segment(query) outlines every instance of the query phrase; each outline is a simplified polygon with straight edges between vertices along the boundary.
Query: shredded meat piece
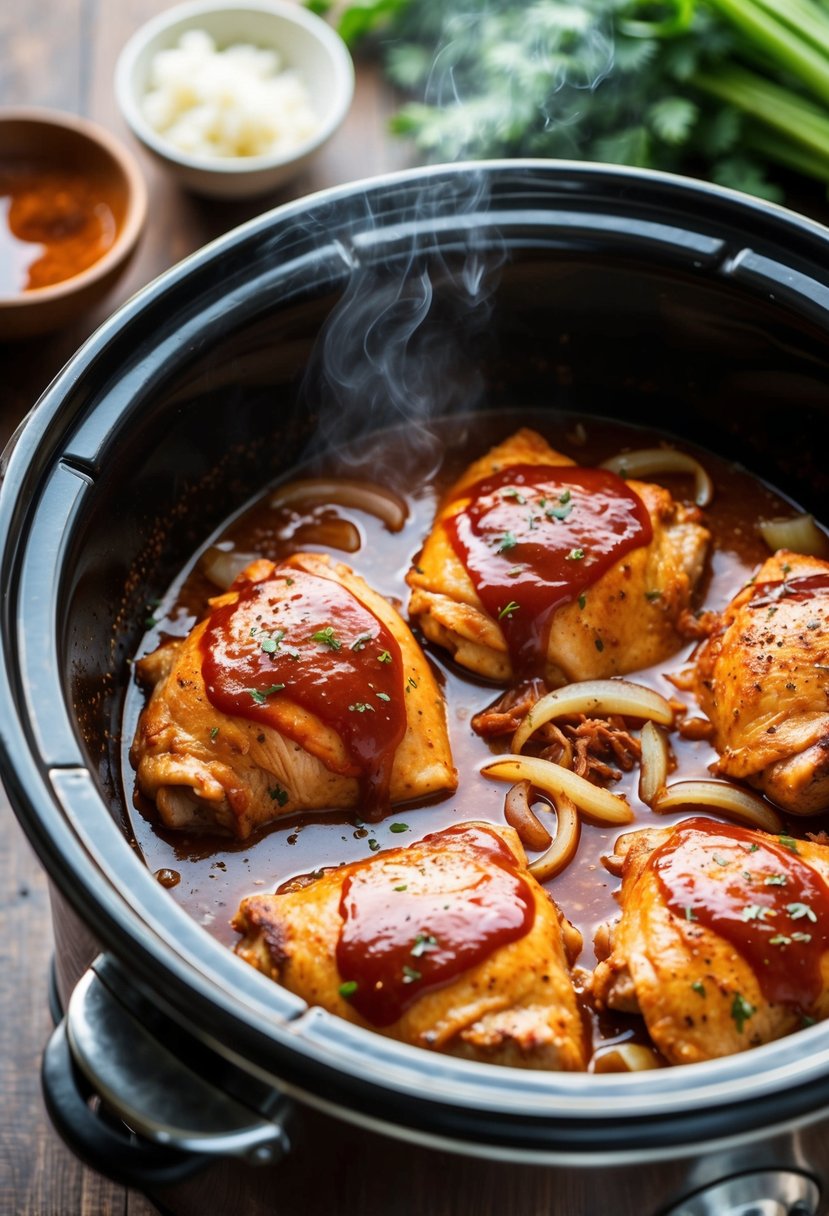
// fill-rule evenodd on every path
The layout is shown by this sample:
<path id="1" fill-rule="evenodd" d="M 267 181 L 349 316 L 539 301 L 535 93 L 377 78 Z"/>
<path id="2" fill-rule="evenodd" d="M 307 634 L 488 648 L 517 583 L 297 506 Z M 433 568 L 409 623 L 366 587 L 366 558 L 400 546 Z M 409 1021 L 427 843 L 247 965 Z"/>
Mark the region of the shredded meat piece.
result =
<path id="1" fill-rule="evenodd" d="M 614 714 L 607 719 L 590 718 L 582 714 L 542 726 L 534 735 L 535 742 L 543 744 L 540 756 L 570 768 L 579 775 L 596 782 L 619 780 L 623 771 L 629 772 L 641 758 L 641 743 L 627 730 L 623 717 Z M 542 680 L 531 680 L 508 691 L 491 706 L 473 717 L 472 726 L 476 733 L 485 738 L 495 738 L 514 733 L 534 705 L 548 690 Z"/>
<path id="2" fill-rule="evenodd" d="M 605 720 L 578 715 L 578 723 L 565 722 L 559 726 L 548 725 L 546 729 L 554 733 L 554 739 L 540 753 L 542 758 L 559 761 L 569 750 L 572 756 L 571 766 L 574 773 L 594 781 L 619 780 L 622 772 L 630 771 L 641 758 L 641 745 L 626 728 L 623 717 L 615 715 Z"/>
<path id="3" fill-rule="evenodd" d="M 705 639 L 713 633 L 720 621 L 720 614 L 714 611 L 708 610 L 696 612 L 686 607 L 679 615 L 677 622 L 677 632 L 684 638 L 690 641 L 697 641 Z"/>
<path id="4" fill-rule="evenodd" d="M 473 717 L 471 722 L 472 728 L 482 738 L 493 738 L 514 733 L 518 728 L 530 710 L 549 690 L 543 680 L 535 679 L 520 684 L 506 692 L 490 706 Z"/>

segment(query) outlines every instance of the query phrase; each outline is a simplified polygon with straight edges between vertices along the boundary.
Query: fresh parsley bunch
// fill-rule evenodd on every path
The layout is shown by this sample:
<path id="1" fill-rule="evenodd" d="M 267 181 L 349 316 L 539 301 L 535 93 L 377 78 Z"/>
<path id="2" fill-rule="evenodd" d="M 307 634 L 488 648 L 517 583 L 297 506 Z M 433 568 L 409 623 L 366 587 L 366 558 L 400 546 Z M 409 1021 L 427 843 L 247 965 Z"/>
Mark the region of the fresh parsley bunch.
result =
<path id="1" fill-rule="evenodd" d="M 714 181 L 775 199 L 782 191 L 768 176 L 769 161 L 829 182 L 829 9 L 826 0 L 672 0 L 666 3 L 637 0 L 531 0 L 360 0 L 339 10 L 338 29 L 352 46 L 371 36 L 391 81 L 412 98 L 393 118 L 393 130 L 412 139 L 428 160 L 443 161 L 509 156 L 534 156 L 591 160 L 704 174 Z M 314 7 L 330 8 L 329 0 L 315 0 Z"/>

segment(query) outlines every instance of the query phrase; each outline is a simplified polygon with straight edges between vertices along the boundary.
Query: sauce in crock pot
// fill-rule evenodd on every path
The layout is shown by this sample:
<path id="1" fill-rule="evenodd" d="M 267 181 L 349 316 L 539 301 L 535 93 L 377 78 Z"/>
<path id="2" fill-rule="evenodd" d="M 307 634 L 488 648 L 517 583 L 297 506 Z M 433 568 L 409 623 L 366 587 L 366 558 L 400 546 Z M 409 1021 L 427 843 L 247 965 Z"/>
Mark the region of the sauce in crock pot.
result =
<path id="1" fill-rule="evenodd" d="M 225 837 L 171 832 L 159 827 L 153 807 L 136 794 L 127 754 L 145 696 L 136 685 L 127 692 L 123 725 L 122 764 L 136 846 L 173 897 L 220 941 L 232 947 L 238 937 L 229 923 L 243 897 L 273 890 L 323 868 L 370 858 L 379 849 L 391 849 L 469 820 L 504 823 L 504 785 L 484 779 L 477 770 L 493 749 L 471 729 L 471 718 L 498 698 L 503 690 L 462 672 L 445 654 L 418 637 L 444 689 L 453 754 L 460 778 L 457 793 L 430 804 L 399 806 L 377 824 L 356 813 L 308 814 L 289 818 L 241 844 Z M 289 471 L 284 480 L 337 475 L 390 487 L 409 509 L 404 525 L 393 532 L 375 515 L 351 505 L 273 506 L 273 485 L 204 544 L 229 554 L 255 554 L 277 561 L 296 551 L 331 552 L 405 612 L 408 590 L 403 579 L 433 521 L 440 496 L 470 462 L 522 425 L 535 426 L 556 449 L 589 467 L 625 450 L 661 445 L 665 435 L 613 422 L 546 412 L 500 416 L 478 415 L 469 428 L 455 420 L 442 425 L 443 461 L 436 473 L 407 475 L 408 434 L 387 432 L 371 452 L 352 453 Z M 793 514 L 793 504 L 743 469 L 706 452 L 695 451 L 714 481 L 715 497 L 705 514 L 713 544 L 698 602 L 707 608 L 721 609 L 770 554 L 756 527 L 758 521 Z M 634 823 L 622 828 L 583 822 L 577 860 L 544 885 L 585 939 L 579 966 L 594 967 L 593 938 L 597 925 L 619 915 L 614 893 L 619 885 L 602 864 L 620 833 L 643 827 L 662 827 L 688 818 L 687 810 L 656 815 L 638 797 L 638 765 L 610 787 L 626 796 L 634 813 Z M 147 654 L 165 638 L 186 636 L 217 591 L 194 556 L 152 612 L 152 624 L 138 652 Z M 686 737 L 674 732 L 672 781 L 708 776 L 715 753 L 704 737 Z M 667 677 L 681 673 L 695 647 L 691 643 L 659 666 L 626 677 L 688 704 L 688 720 L 699 714 L 691 695 L 677 691 Z M 602 1049 L 643 1035 L 640 1019 L 607 1012 L 599 1018 L 591 1012 L 596 1047 Z M 691 476 L 673 474 L 648 478 L 666 486 L 678 501 L 692 503 L 694 488 Z M 793 835 L 819 831 L 827 824 L 814 818 L 785 823 Z M 348 537 L 348 550 L 334 548 L 329 538 Z M 325 535 L 325 545 L 312 540 Z"/>

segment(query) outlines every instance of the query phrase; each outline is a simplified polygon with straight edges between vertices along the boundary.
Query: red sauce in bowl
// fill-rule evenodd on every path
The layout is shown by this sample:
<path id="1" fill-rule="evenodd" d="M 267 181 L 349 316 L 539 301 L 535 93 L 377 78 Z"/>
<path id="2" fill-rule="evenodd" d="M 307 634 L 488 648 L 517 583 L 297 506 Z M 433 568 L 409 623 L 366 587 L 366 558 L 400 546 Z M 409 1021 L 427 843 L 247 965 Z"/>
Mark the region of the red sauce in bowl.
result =
<path id="1" fill-rule="evenodd" d="M 11 295 L 47 287 L 76 276 L 97 262 L 114 244 L 118 231 L 117 216 L 119 205 L 105 179 L 72 171 L 36 165 L 0 166 L 0 201 L 3 211 L 3 221 L 0 225 L 0 295 Z"/>

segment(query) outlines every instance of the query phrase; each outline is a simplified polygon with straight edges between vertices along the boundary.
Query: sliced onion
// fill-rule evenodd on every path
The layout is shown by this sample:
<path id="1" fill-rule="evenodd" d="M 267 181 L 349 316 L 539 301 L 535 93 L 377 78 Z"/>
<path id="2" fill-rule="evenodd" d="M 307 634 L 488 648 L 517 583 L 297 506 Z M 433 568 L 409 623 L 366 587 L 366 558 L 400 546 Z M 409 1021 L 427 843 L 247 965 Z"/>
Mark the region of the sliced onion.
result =
<path id="1" fill-rule="evenodd" d="M 270 501 L 270 507 L 277 508 L 289 506 L 306 508 L 311 506 L 338 505 L 361 510 L 381 520 L 391 532 L 400 532 L 408 517 L 408 508 L 404 499 L 392 491 L 367 482 L 344 478 L 331 477 L 326 478 L 297 480 L 277 488 Z"/>
<path id="2" fill-rule="evenodd" d="M 691 805 L 714 809 L 742 823 L 773 833 L 780 833 L 783 829 L 783 824 L 778 814 L 758 795 L 753 794 L 728 782 L 712 780 L 691 780 L 674 783 L 658 793 L 651 805 L 653 811 L 660 813 Z"/>
<path id="3" fill-rule="evenodd" d="M 349 520 L 337 518 L 335 519 L 325 519 L 302 525 L 291 535 L 289 545 L 291 550 L 300 551 L 310 545 L 317 545 L 327 549 L 331 548 L 350 553 L 356 552 L 362 547 L 362 539 L 359 529 Z"/>
<path id="4" fill-rule="evenodd" d="M 566 867 L 575 855 L 578 845 L 580 833 L 580 822 L 575 804 L 565 795 L 560 795 L 555 798 L 556 824 L 556 834 L 550 846 L 544 854 L 529 865 L 529 871 L 540 883 L 552 877 Z"/>
<path id="5" fill-rule="evenodd" d="M 688 454 L 672 448 L 654 448 L 652 449 L 641 449 L 618 455 L 602 462 L 601 467 L 616 473 L 625 478 L 638 478 L 661 473 L 692 473 L 695 478 L 695 500 L 698 506 L 707 507 L 713 499 L 713 484 L 706 470 L 696 459 Z"/>
<path id="6" fill-rule="evenodd" d="M 522 843 L 527 848 L 537 852 L 546 849 L 553 843 L 551 835 L 534 813 L 530 805 L 531 782 L 521 781 L 512 786 L 506 795 L 504 811 L 506 822 L 515 829 Z"/>
<path id="7" fill-rule="evenodd" d="M 829 541 L 826 535 L 817 525 L 811 514 L 801 514 L 796 516 L 760 521 L 757 526 L 759 532 L 771 551 L 786 550 L 799 554 L 818 557 L 826 557 L 829 552 Z"/>
<path id="8" fill-rule="evenodd" d="M 528 780 L 536 787 L 555 798 L 563 794 L 571 799 L 577 807 L 599 822 L 613 824 L 627 824 L 633 821 L 633 813 L 625 798 L 593 784 L 577 774 L 550 761 L 539 758 L 514 755 L 500 756 L 483 766 L 481 771 L 485 776 L 513 782 Z"/>
<path id="9" fill-rule="evenodd" d="M 592 717 L 612 714 L 650 719 L 665 725 L 672 725 L 675 715 L 668 701 L 655 691 L 629 681 L 620 679 L 585 681 L 564 686 L 542 697 L 531 709 L 512 738 L 512 751 L 518 753 L 536 730 L 555 718 L 582 713 Z"/>
<path id="10" fill-rule="evenodd" d="M 637 1072 L 659 1068 L 660 1064 L 654 1051 L 643 1044 L 622 1043 L 595 1054 L 592 1065 L 592 1071 L 599 1074 L 625 1072 Z"/>
<path id="11" fill-rule="evenodd" d="M 231 550 L 226 550 L 212 545 L 201 555 L 198 565 L 207 578 L 217 587 L 226 591 L 241 572 L 262 555 Z"/>
<path id="12" fill-rule="evenodd" d="M 647 721 L 643 727 L 640 735 L 641 753 L 641 763 L 639 785 L 639 797 L 646 805 L 650 806 L 661 789 L 666 785 L 669 763 L 668 743 L 664 733 L 651 721 Z"/>

